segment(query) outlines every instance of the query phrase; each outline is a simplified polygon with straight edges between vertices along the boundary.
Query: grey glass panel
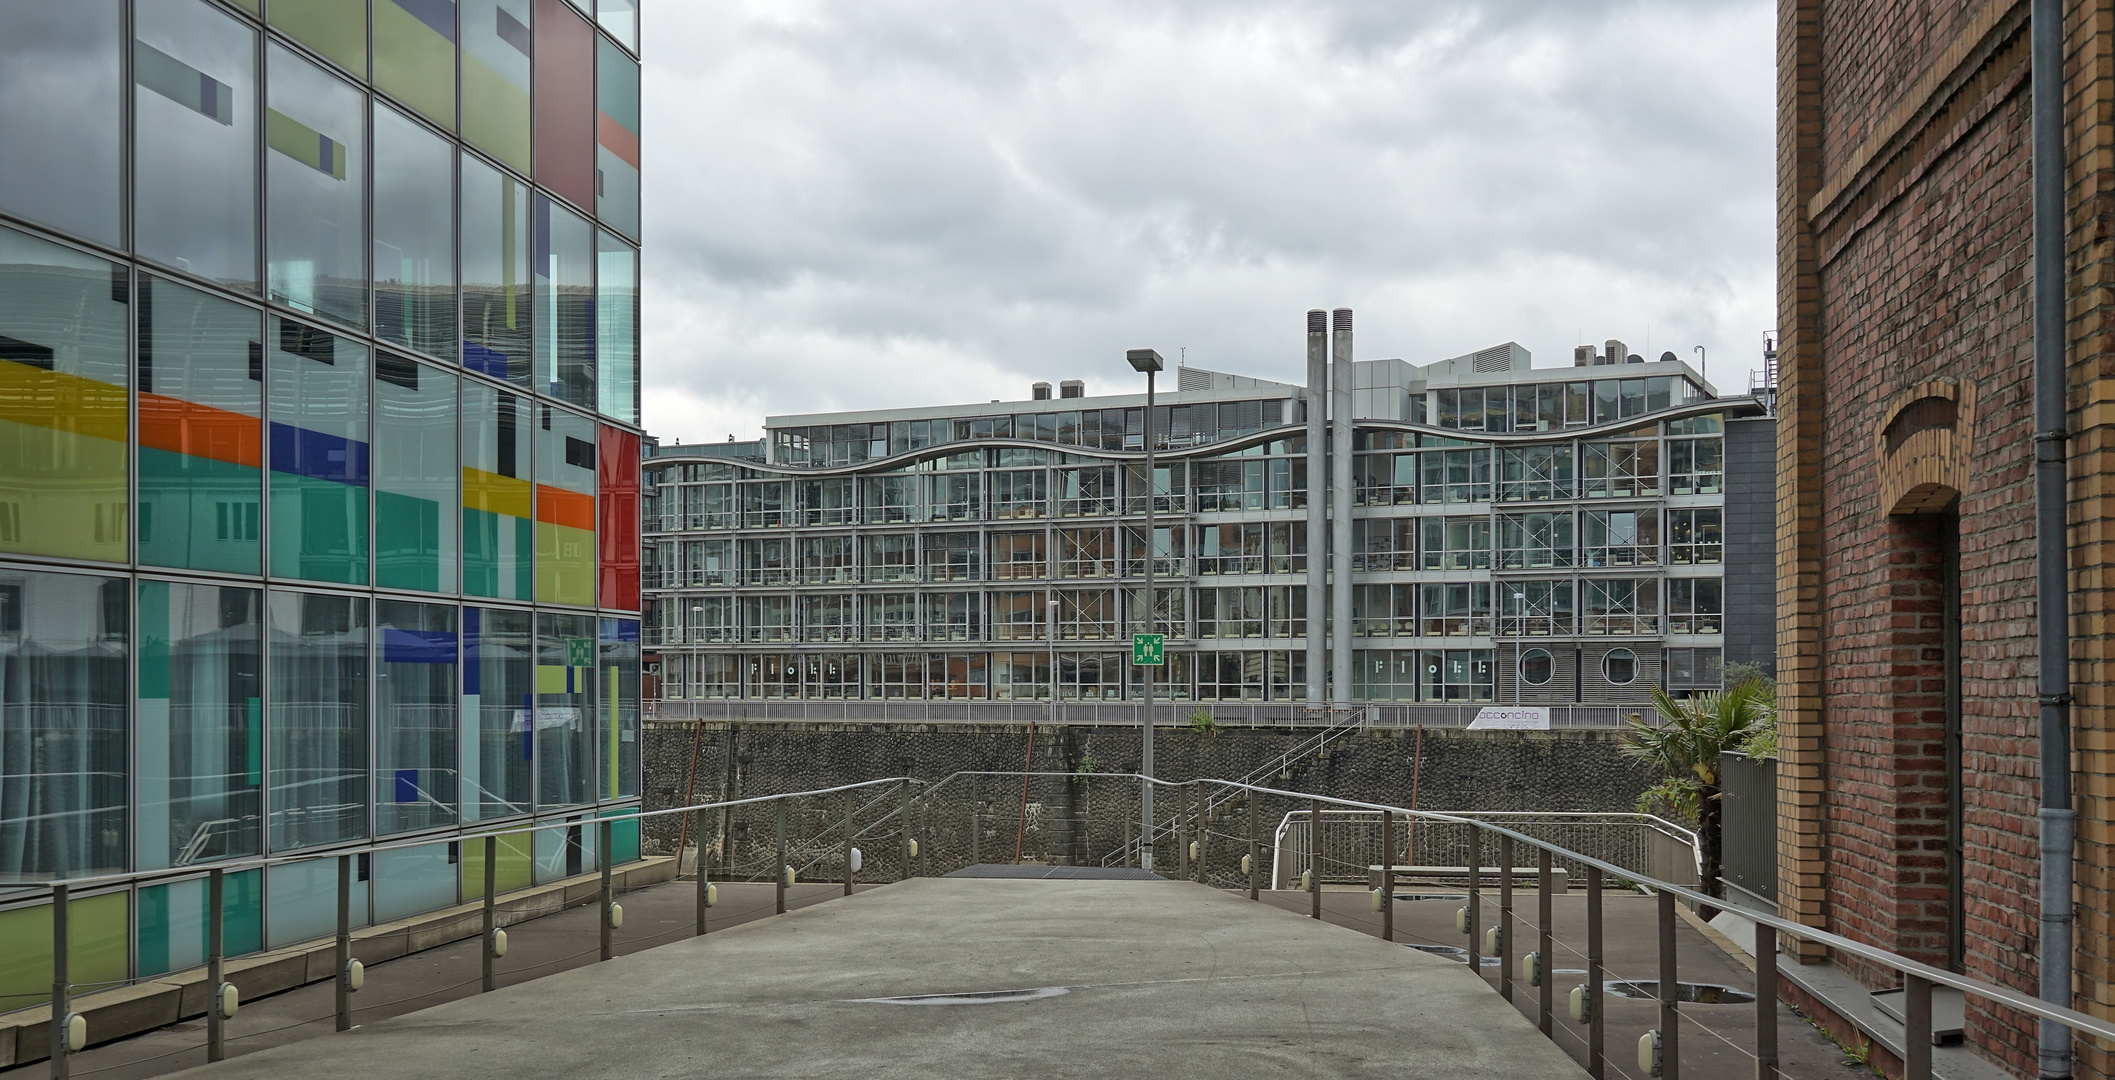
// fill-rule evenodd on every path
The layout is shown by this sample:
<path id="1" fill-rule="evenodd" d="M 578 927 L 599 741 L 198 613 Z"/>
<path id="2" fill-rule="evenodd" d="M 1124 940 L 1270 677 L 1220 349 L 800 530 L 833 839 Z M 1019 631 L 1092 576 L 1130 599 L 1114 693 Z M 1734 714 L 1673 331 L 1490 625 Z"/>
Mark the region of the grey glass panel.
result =
<path id="1" fill-rule="evenodd" d="M 605 38 L 597 38 L 597 79 L 596 216 L 606 225 L 630 237 L 639 237 L 640 161 L 640 87 L 639 64 Z"/>
<path id="2" fill-rule="evenodd" d="M 391 109 L 377 105 L 375 112 L 375 221 L 374 254 L 376 336 L 431 355 L 453 359 L 457 342 L 454 255 L 455 224 L 452 168 L 455 156 L 449 143 Z"/>
<path id="3" fill-rule="evenodd" d="M 277 948 L 332 935 L 337 925 L 337 903 L 338 859 L 329 857 L 266 868 L 266 947 Z M 355 881 L 351 891 L 350 927 L 357 928 L 368 925 L 366 884 Z"/>
<path id="4" fill-rule="evenodd" d="M 449 593 L 457 591 L 460 515 L 456 375 L 382 352 L 377 356 L 374 406 L 375 582 L 382 587 Z"/>
<path id="5" fill-rule="evenodd" d="M 465 740 L 461 750 L 462 813 L 465 820 L 483 820 L 527 813 L 532 809 L 531 770 L 536 745 L 529 719 L 536 715 L 533 615 L 523 610 L 466 608 L 463 612 L 463 679 Z"/>
<path id="6" fill-rule="evenodd" d="M 121 244 L 122 16 L 120 0 L 71 0 L 65 3 L 0 3 L 0 145 L 10 149 L 0 156 L 0 209 L 113 247 Z"/>
<path id="7" fill-rule="evenodd" d="M 639 322 L 637 252 L 618 238 L 608 233 L 599 233 L 597 258 L 596 373 L 598 384 L 598 410 L 604 414 L 636 425 L 639 417 Z"/>
<path id="8" fill-rule="evenodd" d="M 448 825 L 456 822 L 457 772 L 460 701 L 457 694 L 458 644 L 454 606 L 378 599 L 376 613 L 380 651 L 376 683 L 376 768 L 374 773 L 377 833 L 386 834 Z"/>
<path id="9" fill-rule="evenodd" d="M 639 19 L 638 0 L 598 0 L 598 18 L 603 28 L 619 41 L 636 52 L 639 45 Z"/>
<path id="10" fill-rule="evenodd" d="M 263 740 L 261 701 L 261 593 L 253 589 L 143 581 L 139 585 L 138 682 L 136 728 L 136 869 L 149 870 L 258 853 L 260 844 Z"/>
<path id="11" fill-rule="evenodd" d="M 531 189 L 467 153 L 462 158 L 462 181 L 463 365 L 469 369 L 528 388 L 531 378 Z"/>
<path id="12" fill-rule="evenodd" d="M 268 817 L 270 846 L 275 851 L 360 839 L 368 832 L 368 614 L 366 600 L 338 596 L 275 591 L 268 596 L 270 694 L 268 735 L 269 785 Z"/>
<path id="13" fill-rule="evenodd" d="M 129 585 L 121 578 L 0 570 L 0 882 L 44 879 L 123 870 L 126 862 L 126 641 L 129 634 Z"/>
<path id="14" fill-rule="evenodd" d="M 593 408 L 597 395 L 594 348 L 596 298 L 593 279 L 595 251 L 594 230 L 584 219 L 539 195 L 536 200 L 535 268 L 537 295 L 537 390 L 567 402 Z"/>
<path id="15" fill-rule="evenodd" d="M 364 153 L 367 108 L 364 94 L 283 47 L 272 45 L 268 51 L 267 171 L 267 253 L 271 297 L 290 306 L 360 327 L 367 324 L 366 163 Z"/>
<path id="16" fill-rule="evenodd" d="M 589 617 L 538 613 L 536 703 L 532 718 L 535 730 L 534 749 L 537 777 L 537 802 L 538 808 L 585 804 L 595 797 L 595 749 L 590 721 L 594 704 L 595 620 Z M 588 661 L 576 666 L 574 660 Z"/>
<path id="17" fill-rule="evenodd" d="M 135 9 L 135 247 L 142 257 L 252 293 L 258 291 L 256 196 L 257 191 L 256 32 L 201 0 L 139 0 Z"/>

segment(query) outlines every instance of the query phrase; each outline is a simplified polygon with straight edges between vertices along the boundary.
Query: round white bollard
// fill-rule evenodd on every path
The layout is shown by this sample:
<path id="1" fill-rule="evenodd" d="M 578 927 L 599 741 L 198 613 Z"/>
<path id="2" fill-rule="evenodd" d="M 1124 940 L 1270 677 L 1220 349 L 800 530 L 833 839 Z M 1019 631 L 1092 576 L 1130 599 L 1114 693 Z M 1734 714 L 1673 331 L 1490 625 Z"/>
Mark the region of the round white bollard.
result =
<path id="1" fill-rule="evenodd" d="M 83 1050 L 87 1044 L 88 1028 L 85 1016 L 78 1013 L 70 1013 L 66 1019 L 65 1026 L 65 1041 L 68 1052 L 77 1053 Z"/>
<path id="2" fill-rule="evenodd" d="M 1245 875 L 1249 874 L 1253 872 L 1253 860 L 1252 856 L 1246 855 L 1241 856 L 1241 872 Z"/>
<path id="3" fill-rule="evenodd" d="M 356 959 L 348 960 L 345 971 L 345 976 L 348 990 L 352 992 L 359 992 L 364 986 L 364 966 L 362 962 Z"/>
<path id="4" fill-rule="evenodd" d="M 621 904 L 612 903 L 609 907 L 609 924 L 611 929 L 618 929 L 622 927 L 624 919 L 624 912 Z"/>
<path id="5" fill-rule="evenodd" d="M 1455 914 L 1455 923 L 1457 932 L 1467 935 L 1471 933 L 1469 915 L 1469 910 L 1466 906 L 1458 909 Z"/>
<path id="6" fill-rule="evenodd" d="M 505 957 L 508 947 L 508 935 L 503 929 L 495 929 L 492 934 L 491 945 L 491 953 L 496 958 Z"/>
<path id="7" fill-rule="evenodd" d="M 222 1019 L 232 1019 L 237 1013 L 240 1003 L 240 995 L 236 986 L 231 983 L 223 982 L 218 989 L 217 1001 Z"/>
<path id="8" fill-rule="evenodd" d="M 788 865 L 783 868 L 783 881 L 785 886 L 789 888 L 793 887 L 796 882 L 796 872 L 794 868 Z"/>
<path id="9" fill-rule="evenodd" d="M 1582 984 L 1572 990 L 1569 997 L 1570 1015 L 1575 1023 L 1585 1024 L 1591 1022 L 1593 1014 L 1593 997 L 1588 987 Z"/>
<path id="10" fill-rule="evenodd" d="M 1637 1061 L 1640 1071 L 1649 1076 L 1659 1076 L 1663 1074 L 1661 1036 L 1659 1031 L 1655 1029 L 1641 1035 L 1637 1044 Z"/>
<path id="11" fill-rule="evenodd" d="M 705 904 L 709 908 L 717 905 L 717 888 L 716 884 L 708 884 L 706 889 Z"/>
<path id="12" fill-rule="evenodd" d="M 1384 889 L 1373 889 L 1371 892 L 1371 900 L 1372 910 L 1376 912 L 1380 912 L 1384 910 L 1386 902 Z"/>
<path id="13" fill-rule="evenodd" d="M 911 858 L 917 858 L 919 854 L 919 842 L 916 838 L 909 841 L 909 854 Z"/>
<path id="14" fill-rule="evenodd" d="M 863 851 L 855 846 L 850 853 L 850 869 L 855 873 L 861 870 L 863 866 Z"/>
<path id="15" fill-rule="evenodd" d="M 1520 978 L 1530 986 L 1539 986 L 1541 977 L 1541 959 L 1539 951 L 1529 951 L 1521 956 L 1519 964 Z"/>
<path id="16" fill-rule="evenodd" d="M 1501 927 L 1494 925 L 1485 931 L 1483 954 L 1489 956 L 1497 956 L 1502 953 L 1503 937 Z"/>

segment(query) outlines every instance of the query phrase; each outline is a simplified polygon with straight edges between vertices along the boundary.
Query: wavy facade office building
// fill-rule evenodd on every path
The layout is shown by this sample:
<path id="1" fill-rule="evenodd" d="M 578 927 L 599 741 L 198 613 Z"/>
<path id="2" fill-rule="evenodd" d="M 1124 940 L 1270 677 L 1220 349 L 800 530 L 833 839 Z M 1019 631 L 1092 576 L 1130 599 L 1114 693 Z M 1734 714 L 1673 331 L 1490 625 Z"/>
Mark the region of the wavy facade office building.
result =
<path id="1" fill-rule="evenodd" d="M 217 861 L 430 833 L 436 843 L 361 861 L 355 920 L 388 920 L 482 893 L 482 863 L 461 861 L 451 831 L 519 820 L 526 830 L 502 849 L 501 886 L 516 888 L 636 856 L 637 836 L 622 830 L 609 853 L 581 823 L 638 797 L 639 26 L 631 0 L 70 0 L 0 4 L 0 523 L 0 943 L 0 1011 L 48 996 L 49 906 L 9 901 L 6 884 L 129 871 L 210 867 Z M 76 984 L 151 976 L 201 962 L 205 940 L 203 876 L 84 894 L 70 907 Z M 325 934 L 335 923 L 335 858 L 229 878 L 230 955 Z"/>
<path id="2" fill-rule="evenodd" d="M 1773 662 L 1770 567 L 1772 424 L 1754 397 L 1716 398 L 1698 372 L 1669 354 L 1649 363 L 1617 341 L 1578 350 L 1573 368 L 1540 368 L 1514 343 L 1430 364 L 1352 358 L 1351 312 L 1310 313 L 1307 386 L 1181 367 L 1154 409 L 1155 472 L 1147 481 L 1145 394 L 1088 397 L 1076 379 L 1020 402 L 769 418 L 763 443 L 658 447 L 648 459 L 645 499 L 647 694 L 661 715 L 1041 717 L 1054 691 L 1071 716 L 1093 715 L 1079 704 L 1139 701 L 1143 674 L 1130 663 L 1129 634 L 1143 628 L 1145 559 L 1154 553 L 1159 627 L 1169 638 L 1157 693 L 1225 715 L 1296 719 L 1319 703 L 1390 703 L 1401 719 L 1458 722 L 1482 703 L 1552 706 L 1560 721 L 1612 722 L 1647 705 L 1656 684 L 1680 694 L 1720 685 L 1725 661 Z M 1149 498 L 1159 515 L 1150 541 L 1143 520 Z"/>

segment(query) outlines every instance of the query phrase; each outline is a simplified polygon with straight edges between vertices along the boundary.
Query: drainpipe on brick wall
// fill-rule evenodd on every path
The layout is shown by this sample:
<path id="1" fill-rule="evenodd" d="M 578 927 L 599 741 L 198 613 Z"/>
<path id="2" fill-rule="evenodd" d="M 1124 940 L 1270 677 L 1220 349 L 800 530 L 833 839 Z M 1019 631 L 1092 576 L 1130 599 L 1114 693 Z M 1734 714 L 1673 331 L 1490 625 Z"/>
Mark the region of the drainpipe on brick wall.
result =
<path id="1" fill-rule="evenodd" d="M 2034 358 L 2037 578 L 2041 790 L 2040 998 L 2056 1005 L 2071 1006 L 2074 829 L 2070 776 L 2067 497 L 2067 429 L 2065 289 L 2062 0 L 2033 0 L 2031 8 Z M 2039 1033 L 2039 1073 L 2044 1078 L 2070 1077 L 2072 1033 L 2061 1024 L 2043 1019 Z"/>

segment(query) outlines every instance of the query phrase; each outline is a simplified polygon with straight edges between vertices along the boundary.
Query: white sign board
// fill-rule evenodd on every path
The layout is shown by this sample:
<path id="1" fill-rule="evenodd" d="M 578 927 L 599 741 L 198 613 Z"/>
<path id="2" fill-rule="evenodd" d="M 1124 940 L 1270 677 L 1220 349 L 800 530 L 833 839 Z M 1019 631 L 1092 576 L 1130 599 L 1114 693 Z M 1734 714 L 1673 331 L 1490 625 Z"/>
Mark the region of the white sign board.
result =
<path id="1" fill-rule="evenodd" d="M 1550 728 L 1550 709 L 1546 706 L 1487 706 L 1480 709 L 1476 717 L 1468 726 L 1468 730 L 1546 730 Z"/>

